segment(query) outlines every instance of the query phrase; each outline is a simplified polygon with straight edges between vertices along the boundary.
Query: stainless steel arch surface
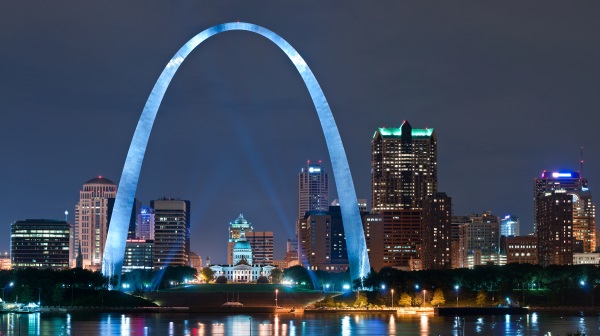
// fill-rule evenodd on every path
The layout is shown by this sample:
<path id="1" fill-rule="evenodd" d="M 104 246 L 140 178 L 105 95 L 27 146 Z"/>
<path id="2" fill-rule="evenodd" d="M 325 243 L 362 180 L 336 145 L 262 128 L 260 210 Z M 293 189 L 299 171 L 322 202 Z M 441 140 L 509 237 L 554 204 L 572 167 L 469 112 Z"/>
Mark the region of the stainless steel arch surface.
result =
<path id="1" fill-rule="evenodd" d="M 370 268 L 365 239 L 354 186 L 344 148 L 338 130 L 327 101 L 314 75 L 298 52 L 279 35 L 263 27 L 249 23 L 234 22 L 217 25 L 207 29 L 190 39 L 170 60 L 157 81 L 146 103 L 136 128 L 126 159 L 119 184 L 113 212 L 110 222 L 102 263 L 102 273 L 109 277 L 116 275 L 119 283 L 122 268 L 129 222 L 142 164 L 151 130 L 161 102 L 170 82 L 183 61 L 198 45 L 210 37 L 222 32 L 238 30 L 251 32 L 264 36 L 278 46 L 291 60 L 303 79 L 313 101 L 324 133 L 330 157 L 339 198 L 346 240 L 351 276 L 355 279 L 366 276 Z"/>

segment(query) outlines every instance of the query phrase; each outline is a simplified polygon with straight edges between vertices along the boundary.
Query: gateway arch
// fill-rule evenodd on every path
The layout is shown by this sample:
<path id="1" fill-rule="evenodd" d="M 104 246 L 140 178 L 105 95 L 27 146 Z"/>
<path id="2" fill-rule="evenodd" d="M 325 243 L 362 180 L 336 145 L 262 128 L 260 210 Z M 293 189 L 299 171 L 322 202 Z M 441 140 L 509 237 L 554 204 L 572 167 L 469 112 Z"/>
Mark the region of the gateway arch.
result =
<path id="1" fill-rule="evenodd" d="M 273 42 L 289 57 L 301 76 L 311 96 L 322 127 L 330 157 L 340 203 L 346 241 L 349 264 L 352 279 L 363 277 L 369 273 L 370 267 L 364 234 L 354 186 L 344 148 L 338 130 L 327 101 L 314 75 L 298 52 L 279 35 L 263 27 L 249 23 L 234 22 L 217 25 L 207 29 L 192 38 L 177 52 L 164 69 L 152 90 L 142 112 L 130 145 L 119 184 L 106 242 L 102 264 L 102 274 L 109 277 L 117 275 L 119 282 L 124 258 L 128 226 L 143 160 L 151 130 L 161 102 L 172 79 L 182 62 L 197 46 L 207 39 L 222 32 L 239 30 L 259 34 Z"/>

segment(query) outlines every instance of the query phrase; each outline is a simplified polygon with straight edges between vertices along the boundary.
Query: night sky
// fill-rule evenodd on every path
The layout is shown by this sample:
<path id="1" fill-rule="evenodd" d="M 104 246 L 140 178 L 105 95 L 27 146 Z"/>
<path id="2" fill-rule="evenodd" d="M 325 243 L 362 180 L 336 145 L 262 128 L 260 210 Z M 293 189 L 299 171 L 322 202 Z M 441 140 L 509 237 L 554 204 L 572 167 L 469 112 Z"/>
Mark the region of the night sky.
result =
<path id="1" fill-rule="evenodd" d="M 345 146 L 359 198 L 370 198 L 370 141 L 377 126 L 398 127 L 406 118 L 415 128 L 434 128 L 438 138 L 439 189 L 452 196 L 455 216 L 492 210 L 497 215 L 513 214 L 520 217 L 522 235 L 533 230 L 532 180 L 545 169 L 579 169 L 580 147 L 584 146 L 584 176 L 589 177 L 592 194 L 600 183 L 600 132 L 596 132 L 600 119 L 600 1 L 557 2 L 537 1 L 491 3 L 368 1 L 344 2 L 303 1 L 89 2 L 55 2 L 3 2 L 0 6 L 0 174 L 3 178 L 0 196 L 0 251 L 9 250 L 10 222 L 27 218 L 63 219 L 65 209 L 72 215 L 83 183 L 99 174 L 118 183 L 128 147 L 141 111 L 154 83 L 170 58 L 190 37 L 215 24 L 233 21 L 253 22 L 279 34 L 297 49 L 316 75 L 331 106 Z M 192 201 L 192 250 L 217 262 L 226 262 L 227 225 L 242 212 L 257 230 L 274 230 L 276 242 L 276 258 L 282 258 L 286 239 L 293 235 L 296 212 L 298 172 L 308 159 L 322 159 L 330 175 L 331 199 L 335 198 L 335 187 L 324 140 L 310 97 L 293 65 L 276 46 L 264 38 L 247 32 L 226 32 L 204 42 L 184 62 L 166 93 L 153 130 L 138 187 L 138 198 L 145 204 L 164 195 Z"/>

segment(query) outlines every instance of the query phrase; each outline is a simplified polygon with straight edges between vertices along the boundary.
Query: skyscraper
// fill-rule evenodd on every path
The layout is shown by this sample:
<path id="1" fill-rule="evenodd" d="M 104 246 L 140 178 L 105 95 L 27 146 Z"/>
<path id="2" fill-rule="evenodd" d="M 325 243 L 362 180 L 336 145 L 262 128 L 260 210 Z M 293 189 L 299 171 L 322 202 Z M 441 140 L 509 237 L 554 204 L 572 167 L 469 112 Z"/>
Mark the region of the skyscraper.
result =
<path id="1" fill-rule="evenodd" d="M 411 264 L 422 257 L 423 227 L 423 211 L 428 198 L 437 193 L 437 140 L 433 129 L 413 129 L 409 122 L 405 121 L 397 128 L 378 128 L 373 136 L 371 157 L 372 193 L 372 216 L 362 217 L 372 265 L 400 267 L 410 269 Z M 435 214 L 431 211 L 427 229 L 433 227 L 446 229 L 442 213 Z M 434 248 L 434 234 L 430 231 L 428 247 Z M 435 252 L 431 250 L 428 254 L 433 257 Z M 381 257 L 381 261 L 373 260 Z"/>
<path id="2" fill-rule="evenodd" d="M 151 201 L 151 206 L 154 210 L 155 218 L 154 263 L 154 268 L 159 269 L 168 266 L 186 266 L 189 264 L 190 222 L 190 202 L 185 200 L 181 200 L 170 198 L 165 198 Z"/>
<path id="3" fill-rule="evenodd" d="M 302 248 L 305 254 L 301 260 L 304 267 L 313 270 L 319 270 L 337 272 L 344 272 L 348 267 L 348 260 L 345 236 L 344 231 L 340 207 L 338 206 L 330 206 L 328 211 L 312 210 L 306 213 L 302 220 L 304 223 L 301 227 L 300 237 L 303 244 Z"/>
<path id="4" fill-rule="evenodd" d="M 538 249 L 538 261 L 540 265 L 544 266 L 553 265 L 571 265 L 573 262 L 573 249 L 574 245 L 573 236 L 573 197 L 564 190 L 550 190 L 537 198 L 536 207 Z"/>
<path id="5" fill-rule="evenodd" d="M 581 176 L 580 172 L 568 171 L 558 171 L 550 172 L 544 171 L 541 177 L 534 179 L 534 223 L 536 232 L 539 233 L 541 222 L 540 216 L 545 216 L 539 209 L 541 200 L 546 197 L 549 193 L 556 191 L 570 195 L 572 199 L 572 214 L 571 218 L 572 228 L 572 235 L 574 247 L 572 252 L 584 252 L 588 253 L 596 251 L 596 227 L 595 206 L 592 201 L 592 196 L 588 186 L 588 179 Z M 546 262 L 540 258 L 540 263 Z M 549 220 L 546 216 L 545 220 Z"/>
<path id="6" fill-rule="evenodd" d="M 412 209 L 422 209 L 426 198 L 437 192 L 437 140 L 433 129 L 413 129 L 407 120 L 398 128 L 378 128 L 372 139 L 372 211 Z"/>
<path id="7" fill-rule="evenodd" d="M 422 245 L 422 264 L 424 269 L 438 269 L 451 268 L 451 238 L 452 234 L 451 223 L 452 209 L 451 202 L 451 198 L 444 193 L 437 193 L 428 197 L 425 204 L 422 221 L 422 234 L 423 238 Z"/>
<path id="8" fill-rule="evenodd" d="M 544 170 L 539 178 L 534 178 L 534 232 L 537 233 L 538 221 L 538 199 L 544 195 L 547 192 L 555 190 L 576 191 L 588 191 L 588 179 L 582 177 L 580 173 L 578 172 L 566 170 L 558 171 L 552 171 L 552 172 Z"/>
<path id="9" fill-rule="evenodd" d="M 75 213 L 75 228 L 73 248 L 71 255 L 73 261 L 76 257 L 75 253 L 80 243 L 82 253 L 83 267 L 88 269 L 99 270 L 102 261 L 108 228 L 109 221 L 108 212 L 108 198 L 116 198 L 117 187 L 115 183 L 108 179 L 99 176 L 86 182 L 80 192 L 80 199 L 76 206 Z"/>
<path id="10" fill-rule="evenodd" d="M 320 160 L 316 163 L 309 160 L 306 166 L 302 168 L 298 176 L 298 214 L 297 218 L 303 218 L 306 212 L 312 210 L 320 210 L 327 211 L 329 206 L 329 191 L 328 176 L 323 167 Z"/>

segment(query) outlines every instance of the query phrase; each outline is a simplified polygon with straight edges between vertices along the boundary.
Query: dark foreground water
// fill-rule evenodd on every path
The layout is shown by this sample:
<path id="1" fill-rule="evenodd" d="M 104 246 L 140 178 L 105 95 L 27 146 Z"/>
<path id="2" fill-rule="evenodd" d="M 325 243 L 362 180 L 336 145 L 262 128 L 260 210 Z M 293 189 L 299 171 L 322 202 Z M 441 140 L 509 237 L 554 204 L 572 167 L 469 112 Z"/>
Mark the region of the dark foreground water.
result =
<path id="1" fill-rule="evenodd" d="M 580 316 L 545 313 L 533 313 L 526 316 L 447 317 L 350 314 L 308 314 L 301 316 L 285 314 L 230 315 L 216 314 L 126 314 L 104 313 L 54 314 L 42 314 L 21 315 L 5 314 L 0 316 L 0 335 L 139 335 L 291 335 L 439 335 L 538 335 L 565 336 L 568 332 L 583 331 L 589 336 L 600 335 L 600 318 L 596 316 Z"/>

